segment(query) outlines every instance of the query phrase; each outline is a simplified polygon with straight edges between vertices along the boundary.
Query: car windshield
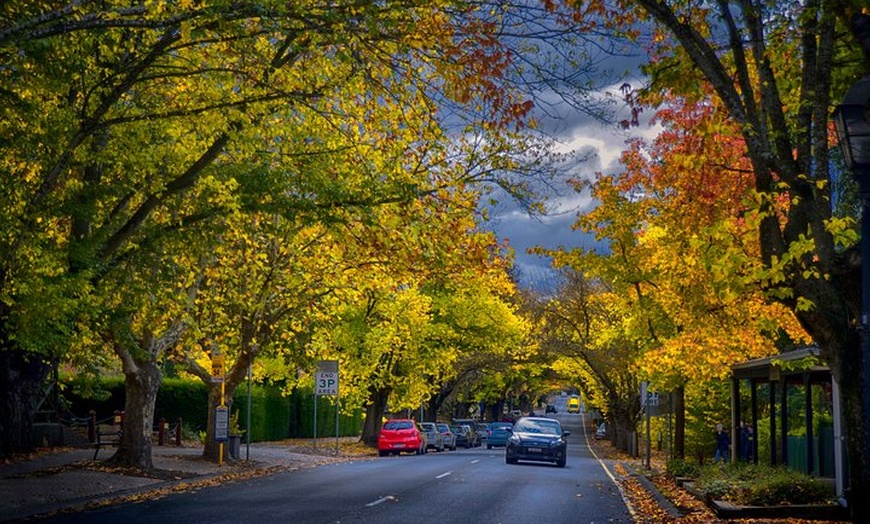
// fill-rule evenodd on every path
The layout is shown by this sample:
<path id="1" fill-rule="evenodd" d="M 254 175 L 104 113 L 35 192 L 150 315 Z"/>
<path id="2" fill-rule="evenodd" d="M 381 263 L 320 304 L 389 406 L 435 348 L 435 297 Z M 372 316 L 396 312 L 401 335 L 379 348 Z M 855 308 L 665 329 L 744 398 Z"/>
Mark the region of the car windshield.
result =
<path id="1" fill-rule="evenodd" d="M 445 424 L 438 424 L 437 426 L 440 431 L 445 432 L 449 431 L 451 429 Z"/>
<path id="2" fill-rule="evenodd" d="M 456 426 L 452 426 L 450 429 L 455 433 L 460 434 L 464 434 L 465 432 L 464 428 Z"/>
<path id="3" fill-rule="evenodd" d="M 490 429 L 495 430 L 505 430 L 512 427 L 512 424 L 508 423 L 495 423 L 490 426 Z"/>
<path id="4" fill-rule="evenodd" d="M 425 430 L 430 431 L 432 431 L 436 429 L 434 424 L 430 423 L 421 423 L 421 427 Z"/>
<path id="5" fill-rule="evenodd" d="M 518 432 L 533 433 L 549 435 L 561 435 L 561 427 L 558 422 L 550 420 L 541 420 L 523 419 L 518 421 L 514 427 L 514 431 Z"/>
<path id="6" fill-rule="evenodd" d="M 389 430 L 393 430 L 410 429 L 413 427 L 413 423 L 409 421 L 389 421 L 384 424 L 383 428 Z"/>

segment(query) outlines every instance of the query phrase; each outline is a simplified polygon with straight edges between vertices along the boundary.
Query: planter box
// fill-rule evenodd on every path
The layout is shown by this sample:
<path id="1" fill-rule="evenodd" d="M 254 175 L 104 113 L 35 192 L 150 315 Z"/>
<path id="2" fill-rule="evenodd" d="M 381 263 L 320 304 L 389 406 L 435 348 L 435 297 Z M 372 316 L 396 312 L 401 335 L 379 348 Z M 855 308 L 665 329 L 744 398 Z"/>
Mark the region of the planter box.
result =
<path id="1" fill-rule="evenodd" d="M 713 500 L 710 504 L 718 517 L 729 519 L 763 518 L 776 519 L 797 518 L 811 520 L 850 521 L 848 509 L 838 505 L 791 505 L 769 506 L 738 506 L 725 501 Z"/>
<path id="2" fill-rule="evenodd" d="M 767 506 L 739 506 L 726 501 L 716 500 L 708 500 L 703 492 L 695 488 L 694 483 L 690 481 L 684 481 L 681 486 L 698 499 L 704 502 L 713 509 L 717 516 L 724 519 L 748 519 L 752 518 L 765 519 L 785 519 L 792 518 L 810 520 L 849 521 L 850 519 L 848 508 L 837 505 L 789 505 Z"/>

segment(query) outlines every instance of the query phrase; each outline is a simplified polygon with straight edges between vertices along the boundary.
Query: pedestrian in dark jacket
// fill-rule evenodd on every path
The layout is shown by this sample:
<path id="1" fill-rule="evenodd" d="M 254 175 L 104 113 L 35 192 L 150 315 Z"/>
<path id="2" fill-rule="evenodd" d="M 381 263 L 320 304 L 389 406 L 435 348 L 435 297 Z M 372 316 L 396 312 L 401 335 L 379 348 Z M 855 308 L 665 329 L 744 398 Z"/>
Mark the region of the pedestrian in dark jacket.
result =
<path id="1" fill-rule="evenodd" d="M 728 459 L 730 444 L 730 437 L 727 432 L 724 431 L 723 425 L 720 423 L 716 425 L 715 440 L 716 438 L 716 448 L 714 460 L 714 463 L 718 463 L 721 457 L 723 463 L 728 463 Z"/>
<path id="2" fill-rule="evenodd" d="M 754 462 L 755 454 L 755 438 L 754 429 L 751 424 L 748 423 L 744 425 L 741 431 L 741 446 L 740 451 L 742 460 L 748 462 Z"/>

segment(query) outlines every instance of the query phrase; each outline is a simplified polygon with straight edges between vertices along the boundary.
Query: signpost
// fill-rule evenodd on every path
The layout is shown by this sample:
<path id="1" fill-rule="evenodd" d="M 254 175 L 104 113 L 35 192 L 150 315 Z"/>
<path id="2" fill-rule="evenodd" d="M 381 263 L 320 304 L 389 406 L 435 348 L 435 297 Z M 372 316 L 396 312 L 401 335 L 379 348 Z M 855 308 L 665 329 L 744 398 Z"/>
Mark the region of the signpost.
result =
<path id="1" fill-rule="evenodd" d="M 225 386 L 224 373 L 225 359 L 224 355 L 217 350 L 214 350 L 211 359 L 212 370 L 211 383 L 219 383 L 221 388 L 220 397 L 220 403 L 215 412 L 215 440 L 218 444 L 219 448 L 218 464 L 222 466 L 223 462 L 224 443 L 228 441 L 229 419 L 229 410 L 225 403 Z"/>
<path id="2" fill-rule="evenodd" d="M 651 415 L 649 407 L 658 405 L 658 393 L 648 391 L 649 383 L 645 381 L 641 383 L 641 391 L 642 407 L 645 413 L 646 425 L 646 468 L 651 469 L 651 423 L 650 419 Z"/>
<path id="3" fill-rule="evenodd" d="M 338 456 L 339 415 L 338 394 L 339 396 L 339 362 L 334 360 L 318 361 L 317 369 L 315 375 L 314 420 L 313 428 L 314 436 L 314 446 L 316 449 L 317 431 L 317 400 L 320 395 L 336 395 L 335 410 L 335 451 Z"/>

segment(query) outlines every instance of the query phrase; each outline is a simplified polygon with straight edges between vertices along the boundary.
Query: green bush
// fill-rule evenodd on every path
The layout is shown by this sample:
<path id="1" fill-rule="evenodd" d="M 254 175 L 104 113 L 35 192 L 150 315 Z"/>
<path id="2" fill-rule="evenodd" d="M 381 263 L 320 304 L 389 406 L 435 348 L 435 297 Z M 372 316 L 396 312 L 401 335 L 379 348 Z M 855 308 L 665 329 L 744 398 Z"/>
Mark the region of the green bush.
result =
<path id="1" fill-rule="evenodd" d="M 830 502 L 834 495 L 830 487 L 817 479 L 802 473 L 782 467 L 737 463 L 724 466 L 713 465 L 702 468 L 694 486 L 700 490 L 710 499 L 723 500 L 739 505 L 764 506 L 787 504 L 822 504 Z"/>
<path id="2" fill-rule="evenodd" d="M 695 478 L 699 476 L 701 467 L 698 464 L 690 462 L 684 459 L 670 459 L 666 465 L 667 473 L 674 477 Z"/>
<path id="3" fill-rule="evenodd" d="M 288 438 L 309 438 L 313 436 L 314 422 L 314 396 L 311 390 L 295 390 L 288 396 L 283 395 L 281 389 L 276 386 L 253 384 L 251 394 L 251 441 L 264 441 L 282 440 Z M 183 431 L 195 435 L 206 430 L 208 415 L 208 386 L 201 381 L 196 379 L 165 378 L 159 387 L 155 407 L 155 422 L 163 417 L 171 427 L 179 417 L 183 419 Z M 123 377 L 101 377 L 95 378 L 63 377 L 63 390 L 70 410 L 75 416 L 84 417 L 93 409 L 98 420 L 111 417 L 115 410 L 124 410 L 125 400 L 125 386 Z M 336 435 L 334 397 L 319 397 L 317 404 L 317 428 L 318 438 Z M 338 422 L 339 436 L 357 436 L 362 432 L 363 413 L 358 409 L 349 415 L 341 412 Z M 238 422 L 243 431 L 247 423 L 247 386 L 243 384 L 236 389 L 232 397 L 232 415 Z"/>
<path id="4" fill-rule="evenodd" d="M 825 502 L 832 498 L 832 493 L 830 487 L 802 473 L 790 470 L 780 469 L 776 473 L 753 486 L 746 494 L 746 500 L 741 504 L 750 505 L 776 505 L 785 503 L 796 504 L 809 504 Z"/>

